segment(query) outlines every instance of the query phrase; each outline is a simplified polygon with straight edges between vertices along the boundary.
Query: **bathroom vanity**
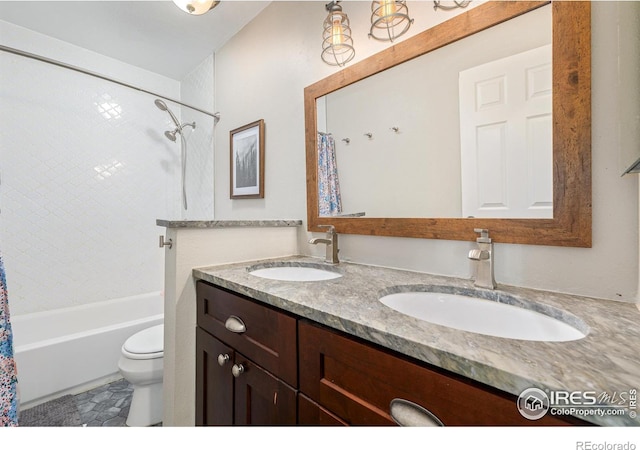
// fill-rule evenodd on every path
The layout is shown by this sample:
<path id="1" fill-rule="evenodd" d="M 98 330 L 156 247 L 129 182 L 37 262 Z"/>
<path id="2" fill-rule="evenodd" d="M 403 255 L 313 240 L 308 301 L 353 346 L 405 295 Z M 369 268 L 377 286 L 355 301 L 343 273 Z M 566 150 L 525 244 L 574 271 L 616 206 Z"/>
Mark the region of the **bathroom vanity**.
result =
<path id="1" fill-rule="evenodd" d="M 457 291 L 476 290 L 470 281 L 413 272 L 347 263 L 331 266 L 309 257 L 293 257 L 194 269 L 197 286 L 197 318 L 196 425 L 270 424 L 303 425 L 392 425 L 398 421 L 390 415 L 390 402 L 399 398 L 447 425 L 563 425 L 572 424 L 639 425 L 632 404 L 624 415 L 583 416 L 547 414 L 539 420 L 528 420 L 519 413 L 516 402 L 519 394 L 527 388 L 555 391 L 629 392 L 640 384 L 640 365 L 632 350 L 640 343 L 640 328 L 636 325 L 639 313 L 634 305 L 504 286 L 493 292 L 535 308 L 581 327 L 586 334 L 585 338 L 563 342 L 525 341 L 467 332 L 426 322 L 396 311 L 378 301 L 389 290 L 411 287 L 443 286 Z M 265 278 L 251 274 L 256 269 L 299 266 L 337 273 L 340 277 L 315 281 Z M 626 345 L 611 345 L 616 341 Z"/>
<path id="2" fill-rule="evenodd" d="M 296 388 L 298 384 L 296 346 L 297 336 L 296 319 L 284 313 L 249 300 L 231 292 L 200 281 L 197 285 L 197 314 L 198 328 L 196 332 L 196 425 L 296 424 Z"/>

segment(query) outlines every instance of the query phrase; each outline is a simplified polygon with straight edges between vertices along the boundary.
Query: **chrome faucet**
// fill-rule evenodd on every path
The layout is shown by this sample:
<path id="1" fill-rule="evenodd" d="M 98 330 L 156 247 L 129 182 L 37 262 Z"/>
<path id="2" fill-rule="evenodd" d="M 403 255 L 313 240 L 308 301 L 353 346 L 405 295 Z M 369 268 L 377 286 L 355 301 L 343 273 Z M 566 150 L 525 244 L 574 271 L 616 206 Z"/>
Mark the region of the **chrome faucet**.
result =
<path id="1" fill-rule="evenodd" d="M 328 228 L 325 238 L 314 238 L 308 241 L 311 244 L 320 244 L 318 243 L 326 244 L 326 251 L 325 262 L 331 264 L 339 264 L 338 253 L 339 252 L 338 245 L 338 236 L 333 225 L 317 225 L 320 227 L 324 227 Z"/>
<path id="2" fill-rule="evenodd" d="M 469 253 L 468 258 L 476 262 L 476 267 L 475 286 L 484 288 L 493 289 L 497 287 L 494 277 L 493 260 L 493 243 L 489 237 L 489 233 L 487 229 L 474 229 L 475 232 L 481 234 L 476 240 L 478 248 L 472 249 Z"/>

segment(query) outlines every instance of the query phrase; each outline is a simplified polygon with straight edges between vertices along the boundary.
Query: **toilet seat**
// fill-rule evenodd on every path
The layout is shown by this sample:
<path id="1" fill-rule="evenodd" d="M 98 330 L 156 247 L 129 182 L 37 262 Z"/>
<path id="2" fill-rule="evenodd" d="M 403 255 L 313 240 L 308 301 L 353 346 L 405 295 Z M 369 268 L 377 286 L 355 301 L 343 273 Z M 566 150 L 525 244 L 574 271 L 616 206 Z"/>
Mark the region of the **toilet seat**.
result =
<path id="1" fill-rule="evenodd" d="M 127 358 L 140 360 L 147 359 L 163 358 L 163 351 L 164 325 L 160 324 L 146 329 L 136 333 L 126 340 L 122 347 L 122 354 Z"/>

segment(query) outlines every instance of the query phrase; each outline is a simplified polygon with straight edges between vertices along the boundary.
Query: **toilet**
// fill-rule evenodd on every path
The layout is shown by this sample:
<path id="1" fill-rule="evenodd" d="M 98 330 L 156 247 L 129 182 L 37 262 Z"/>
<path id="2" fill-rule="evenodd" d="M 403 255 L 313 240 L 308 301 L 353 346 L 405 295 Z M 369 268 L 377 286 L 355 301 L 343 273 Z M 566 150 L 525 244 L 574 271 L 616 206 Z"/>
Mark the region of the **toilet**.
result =
<path id="1" fill-rule="evenodd" d="M 121 349 L 121 356 L 118 363 L 119 370 L 122 375 L 133 387 L 133 393 L 129 413 L 125 425 L 132 427 L 141 427 L 154 425 L 162 422 L 163 410 L 162 396 L 163 370 L 163 351 L 164 325 L 160 324 L 137 332 L 126 340 Z"/>

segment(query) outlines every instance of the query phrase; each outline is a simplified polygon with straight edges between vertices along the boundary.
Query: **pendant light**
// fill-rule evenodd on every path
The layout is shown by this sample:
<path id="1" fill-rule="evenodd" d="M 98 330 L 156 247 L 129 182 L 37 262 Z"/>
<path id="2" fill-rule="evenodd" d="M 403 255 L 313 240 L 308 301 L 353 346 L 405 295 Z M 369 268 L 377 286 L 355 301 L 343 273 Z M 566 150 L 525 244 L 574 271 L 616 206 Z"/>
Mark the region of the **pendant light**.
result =
<path id="1" fill-rule="evenodd" d="M 407 32 L 414 20 L 409 17 L 408 8 L 405 0 L 374 0 L 371 5 L 372 14 L 371 17 L 371 26 L 369 36 L 377 40 L 394 42 L 393 41 Z"/>
<path id="2" fill-rule="evenodd" d="M 348 16 L 343 12 L 338 0 L 325 4 L 325 8 L 329 13 L 323 24 L 323 40 L 321 57 L 324 62 L 330 65 L 339 66 L 343 66 L 354 58 L 355 54 L 355 50 L 353 46 L 353 41 L 351 37 L 351 30 Z"/>
<path id="3" fill-rule="evenodd" d="M 174 4 L 182 10 L 187 13 L 193 15 L 200 15 L 204 14 L 212 9 L 217 6 L 220 2 L 220 0 L 173 0 Z"/>
<path id="4" fill-rule="evenodd" d="M 470 4 L 471 0 L 463 0 L 459 1 L 457 0 L 453 0 L 453 5 L 442 5 L 440 0 L 434 0 L 434 10 L 440 9 L 445 10 L 452 10 L 458 8 L 465 8 Z"/>

